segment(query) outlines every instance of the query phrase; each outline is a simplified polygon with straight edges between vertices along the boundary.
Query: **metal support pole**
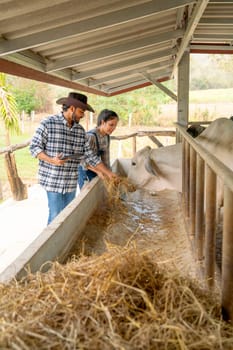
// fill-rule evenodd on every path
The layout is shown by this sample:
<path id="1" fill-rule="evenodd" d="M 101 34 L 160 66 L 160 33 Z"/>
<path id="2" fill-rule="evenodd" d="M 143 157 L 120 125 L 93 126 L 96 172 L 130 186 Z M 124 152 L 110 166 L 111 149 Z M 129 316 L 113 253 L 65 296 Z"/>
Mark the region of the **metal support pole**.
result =
<path id="1" fill-rule="evenodd" d="M 224 191 L 224 212 L 223 235 L 222 258 L 222 307 L 223 317 L 225 320 L 229 320 L 233 321 L 233 261 L 232 257 L 233 253 L 233 222 L 232 224 L 233 216 L 233 192 L 231 191 L 225 186 Z"/>

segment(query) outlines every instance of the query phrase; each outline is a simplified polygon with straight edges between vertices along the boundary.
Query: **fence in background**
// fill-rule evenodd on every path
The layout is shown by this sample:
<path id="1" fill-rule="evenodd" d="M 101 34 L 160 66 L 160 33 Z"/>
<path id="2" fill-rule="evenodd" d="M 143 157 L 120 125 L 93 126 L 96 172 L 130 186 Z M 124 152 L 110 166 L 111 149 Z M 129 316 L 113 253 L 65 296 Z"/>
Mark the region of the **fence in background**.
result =
<path id="1" fill-rule="evenodd" d="M 16 160 L 15 162 L 14 152 L 18 150 L 26 147 L 30 144 L 30 140 L 23 143 L 14 145 L 0 149 L 0 155 L 2 154 L 4 155 L 7 174 L 8 179 L 10 186 L 13 198 L 16 200 L 22 200 L 27 198 L 27 187 L 23 183 L 20 178 L 18 174 Z M 115 140 L 119 141 L 118 151 L 118 155 L 120 158 L 122 145 L 122 141 L 127 139 L 132 138 L 132 155 L 136 154 L 137 148 L 137 137 L 143 137 L 148 136 L 150 140 L 152 140 L 158 147 L 162 147 L 164 145 L 158 140 L 157 136 L 170 136 L 175 137 L 175 130 L 157 130 L 155 131 L 139 131 L 131 134 L 119 136 L 111 136 L 111 140 Z M 2 192 L 0 187 L 0 194 Z M 1 187 L 1 182 L 0 186 Z"/>

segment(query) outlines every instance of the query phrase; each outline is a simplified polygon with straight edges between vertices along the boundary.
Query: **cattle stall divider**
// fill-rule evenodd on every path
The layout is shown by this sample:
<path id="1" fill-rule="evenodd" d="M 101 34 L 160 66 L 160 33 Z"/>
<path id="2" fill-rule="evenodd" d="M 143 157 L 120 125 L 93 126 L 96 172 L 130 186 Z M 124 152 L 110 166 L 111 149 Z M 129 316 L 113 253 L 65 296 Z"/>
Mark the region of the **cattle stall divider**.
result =
<path id="1" fill-rule="evenodd" d="M 201 273 L 205 280 L 209 288 L 214 288 L 217 280 L 220 285 L 221 294 L 222 314 L 224 319 L 233 321 L 233 301 L 232 297 L 233 293 L 233 172 L 214 156 L 205 149 L 186 132 L 186 128 L 176 123 L 177 133 L 182 143 L 182 206 L 186 223 L 188 224 L 188 231 L 196 259 L 199 263 Z M 217 271 L 216 260 L 216 236 L 217 228 L 221 223 L 222 227 L 221 272 Z M 224 188 L 223 195 L 223 215 L 219 214 L 218 201 L 217 197 L 218 179 Z M 221 275 L 219 279 L 217 275 Z"/>

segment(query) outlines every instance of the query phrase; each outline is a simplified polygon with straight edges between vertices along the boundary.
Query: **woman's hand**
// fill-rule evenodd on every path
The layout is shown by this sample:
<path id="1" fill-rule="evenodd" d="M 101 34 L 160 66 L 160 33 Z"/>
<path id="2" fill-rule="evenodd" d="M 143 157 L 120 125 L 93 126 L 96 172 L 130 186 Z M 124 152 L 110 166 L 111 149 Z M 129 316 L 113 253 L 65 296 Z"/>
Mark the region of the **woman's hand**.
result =
<path id="1" fill-rule="evenodd" d="M 88 165 L 87 168 L 95 172 L 102 180 L 106 177 L 111 178 L 118 178 L 118 176 L 109 169 L 102 163 L 100 163 L 95 167 Z"/>

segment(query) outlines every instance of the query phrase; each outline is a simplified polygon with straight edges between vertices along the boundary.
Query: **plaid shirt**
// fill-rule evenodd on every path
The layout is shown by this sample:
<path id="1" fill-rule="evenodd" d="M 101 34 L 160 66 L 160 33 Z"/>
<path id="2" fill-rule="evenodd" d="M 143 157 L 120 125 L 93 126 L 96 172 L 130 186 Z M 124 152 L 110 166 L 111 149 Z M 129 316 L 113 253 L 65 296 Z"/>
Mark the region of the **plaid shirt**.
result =
<path id="1" fill-rule="evenodd" d="M 99 150 L 101 150 L 102 151 L 101 158 L 102 161 L 106 167 L 110 169 L 110 143 L 109 145 L 110 138 L 106 135 L 102 136 L 99 131 L 98 128 L 95 128 L 94 130 L 98 139 L 99 146 Z M 97 148 L 96 139 L 95 135 L 91 134 L 92 133 L 87 133 L 88 140 L 91 148 L 95 153 L 96 155 L 98 150 Z"/>
<path id="2" fill-rule="evenodd" d="M 102 161 L 95 154 L 90 147 L 87 138 L 84 128 L 79 124 L 75 122 L 71 129 L 68 127 L 67 122 L 62 114 L 50 116 L 43 120 L 37 129 L 31 141 L 29 149 L 33 157 L 37 157 L 40 152 L 45 152 L 49 157 L 54 157 L 61 153 L 65 156 L 77 153 L 83 155 L 86 163 L 95 166 Z M 78 169 L 79 160 L 73 159 L 68 161 L 62 166 L 57 166 L 41 160 L 39 160 L 39 183 L 44 187 L 46 191 L 50 191 L 64 193 L 75 191 L 77 187 Z"/>

